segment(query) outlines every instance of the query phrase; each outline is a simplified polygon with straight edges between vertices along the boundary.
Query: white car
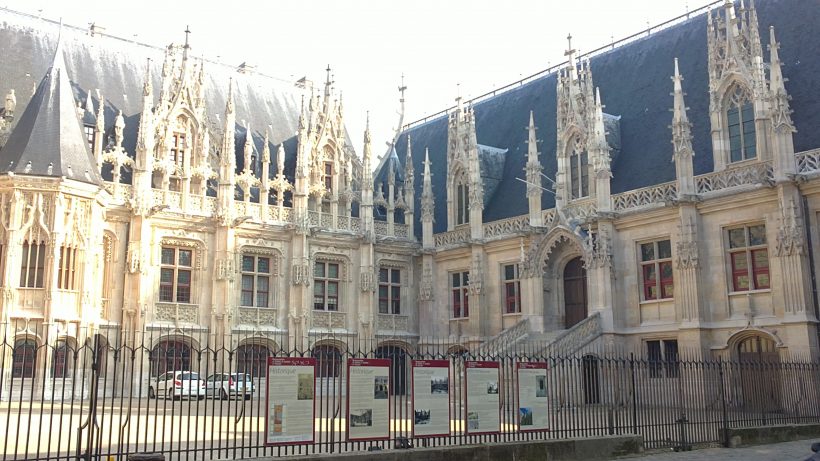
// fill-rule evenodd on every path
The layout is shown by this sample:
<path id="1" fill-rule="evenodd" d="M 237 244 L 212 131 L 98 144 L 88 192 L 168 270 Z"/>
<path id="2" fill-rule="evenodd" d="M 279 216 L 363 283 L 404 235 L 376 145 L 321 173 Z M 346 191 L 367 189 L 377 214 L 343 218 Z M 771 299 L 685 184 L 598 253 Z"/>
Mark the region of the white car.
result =
<path id="1" fill-rule="evenodd" d="M 157 398 L 161 395 L 167 398 L 177 399 L 184 397 L 202 399 L 205 397 L 205 382 L 199 377 L 198 373 L 189 371 L 176 371 L 162 374 L 156 378 L 156 384 L 150 384 L 148 392 L 149 398 Z"/>
<path id="2" fill-rule="evenodd" d="M 246 400 L 251 399 L 254 391 L 254 386 L 250 375 L 243 373 L 216 373 L 209 376 L 206 381 L 206 393 L 214 398 L 228 399 L 232 396 L 243 396 Z"/>

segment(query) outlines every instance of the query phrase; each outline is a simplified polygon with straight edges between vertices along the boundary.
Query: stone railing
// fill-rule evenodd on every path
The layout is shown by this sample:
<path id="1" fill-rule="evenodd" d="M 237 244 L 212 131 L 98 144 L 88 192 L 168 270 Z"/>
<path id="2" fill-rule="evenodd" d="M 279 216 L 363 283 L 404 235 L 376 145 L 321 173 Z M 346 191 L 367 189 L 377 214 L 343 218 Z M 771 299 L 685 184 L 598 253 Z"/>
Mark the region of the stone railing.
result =
<path id="1" fill-rule="evenodd" d="M 529 319 L 525 318 L 520 321 L 513 326 L 503 331 L 480 345 L 478 349 L 478 354 L 483 355 L 494 355 L 503 353 L 523 339 L 525 339 L 529 332 Z"/>
<path id="2" fill-rule="evenodd" d="M 394 226 L 394 236 L 398 238 L 409 238 L 410 230 L 409 225 L 405 224 L 396 223 Z"/>
<path id="3" fill-rule="evenodd" d="M 268 215 L 271 221 L 276 222 L 282 222 L 287 223 L 292 222 L 292 217 L 291 208 L 281 207 L 281 208 L 277 205 L 268 205 Z"/>
<path id="4" fill-rule="evenodd" d="M 361 222 L 360 218 L 356 217 L 351 217 L 350 220 L 350 230 L 357 233 L 361 231 Z"/>
<path id="5" fill-rule="evenodd" d="M 216 214 L 217 206 L 217 198 L 213 197 L 205 196 L 203 199 L 203 212 L 208 215 L 212 216 Z"/>
<path id="6" fill-rule="evenodd" d="M 677 182 L 675 181 L 661 184 L 625 192 L 612 196 L 614 211 L 623 211 L 642 207 L 655 204 L 664 204 L 677 198 Z"/>
<path id="7" fill-rule="evenodd" d="M 529 229 L 529 214 L 490 222 L 483 224 L 484 238 L 490 238 L 513 234 L 519 233 Z"/>
<path id="8" fill-rule="evenodd" d="M 573 354 L 600 336 L 602 332 L 600 313 L 596 312 L 564 332 L 554 339 L 544 350 L 545 355 L 568 355 Z"/>
<path id="9" fill-rule="evenodd" d="M 388 229 L 388 225 L 385 221 L 381 221 L 375 220 L 374 223 L 374 231 L 376 235 L 386 236 L 389 235 Z"/>
<path id="10" fill-rule="evenodd" d="M 802 174 L 820 171 L 820 148 L 807 151 L 796 154 L 797 168 L 797 172 Z"/>
<path id="11" fill-rule="evenodd" d="M 320 225 L 321 219 L 321 212 L 312 210 L 309 210 L 308 213 L 309 225 L 315 227 Z"/>
<path id="12" fill-rule="evenodd" d="M 195 324 L 199 323 L 198 309 L 198 305 L 192 304 L 168 303 L 158 302 L 155 307 L 155 320 L 177 323 L 191 323 Z"/>
<path id="13" fill-rule="evenodd" d="M 246 325 L 256 325 L 277 326 L 277 310 L 272 308 L 240 307 L 238 309 L 238 323 Z"/>
<path id="14" fill-rule="evenodd" d="M 377 314 L 376 325 L 377 330 L 382 331 L 394 331 L 409 332 L 411 331 L 409 323 L 409 316 L 404 315 L 384 314 Z"/>
<path id="15" fill-rule="evenodd" d="M 332 228 L 332 215 L 327 213 L 321 213 L 320 216 L 320 224 L 322 228 Z"/>
<path id="16" fill-rule="evenodd" d="M 564 214 L 567 219 L 575 219 L 580 221 L 584 221 L 597 215 L 597 207 L 595 198 L 586 198 L 582 199 L 578 199 L 574 200 L 564 208 Z"/>
<path id="17" fill-rule="evenodd" d="M 132 197 L 132 186 L 129 184 L 122 184 L 124 183 L 115 184 L 115 183 L 106 181 L 103 185 L 104 189 L 111 194 L 115 203 L 120 205 L 128 203 Z"/>
<path id="18" fill-rule="evenodd" d="M 768 185 L 773 183 L 773 176 L 772 165 L 770 161 L 767 162 L 757 162 L 695 177 L 697 194 L 702 194 L 745 185 Z"/>
<path id="19" fill-rule="evenodd" d="M 470 239 L 470 229 L 468 225 L 454 230 L 438 234 L 435 235 L 435 246 L 437 247 L 467 243 Z"/>
<path id="20" fill-rule="evenodd" d="M 346 314 L 342 312 L 323 311 L 313 310 L 312 327 L 316 328 L 331 329 L 346 329 Z"/>

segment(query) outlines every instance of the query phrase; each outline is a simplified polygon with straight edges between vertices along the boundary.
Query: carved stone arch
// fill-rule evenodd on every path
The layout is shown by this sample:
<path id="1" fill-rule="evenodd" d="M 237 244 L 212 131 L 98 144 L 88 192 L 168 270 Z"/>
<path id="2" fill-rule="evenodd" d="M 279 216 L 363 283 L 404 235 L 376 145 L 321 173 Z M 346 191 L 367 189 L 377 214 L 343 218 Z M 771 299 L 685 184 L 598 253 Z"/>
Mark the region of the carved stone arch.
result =
<path id="1" fill-rule="evenodd" d="M 522 277 L 527 278 L 540 277 L 547 271 L 547 264 L 552 253 L 558 245 L 565 242 L 572 246 L 578 256 L 584 256 L 584 247 L 580 237 L 563 226 L 560 225 L 553 228 L 530 246 L 530 249 L 526 256 L 523 266 Z"/>
<path id="2" fill-rule="evenodd" d="M 732 351 L 736 351 L 738 346 L 745 340 L 755 337 L 762 337 L 773 342 L 776 348 L 782 348 L 786 346 L 776 332 L 770 331 L 768 329 L 751 326 L 747 326 L 747 327 L 730 334 L 724 347 L 728 347 Z"/>
<path id="3" fill-rule="evenodd" d="M 739 96 L 743 96 L 747 102 L 754 102 L 754 92 L 752 87 L 746 79 L 737 74 L 731 74 L 733 75 L 723 80 L 720 85 L 717 93 L 721 111 L 725 112 L 729 105 L 732 99 L 736 99 Z"/>
<path id="4" fill-rule="evenodd" d="M 119 240 L 117 234 L 109 229 L 104 229 L 102 239 L 103 239 L 102 256 L 104 263 L 112 263 L 117 261 L 117 256 L 118 254 L 116 250 Z"/>
<path id="5" fill-rule="evenodd" d="M 201 348 L 200 342 L 190 335 L 185 333 L 180 330 L 175 330 L 163 334 L 157 337 L 153 340 L 151 345 L 152 349 L 163 342 L 172 341 L 176 341 L 181 342 L 189 346 L 193 350 L 199 351 Z"/>
<path id="6" fill-rule="evenodd" d="M 571 125 L 560 135 L 559 142 L 561 147 L 557 153 L 558 157 L 569 158 L 572 153 L 572 149 L 576 143 L 580 143 L 585 146 L 586 142 L 586 133 L 581 128 L 576 125 Z"/>

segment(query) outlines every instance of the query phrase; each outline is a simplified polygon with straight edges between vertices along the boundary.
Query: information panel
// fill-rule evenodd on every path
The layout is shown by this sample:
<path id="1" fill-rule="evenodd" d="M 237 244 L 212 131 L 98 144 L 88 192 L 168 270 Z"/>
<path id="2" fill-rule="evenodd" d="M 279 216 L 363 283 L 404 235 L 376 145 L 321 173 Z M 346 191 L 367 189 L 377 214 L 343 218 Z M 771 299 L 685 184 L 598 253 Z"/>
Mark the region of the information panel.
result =
<path id="1" fill-rule="evenodd" d="M 500 380 L 499 362 L 487 361 L 466 361 L 466 384 L 467 434 L 484 434 L 500 432 L 500 400 L 499 396 Z"/>
<path id="2" fill-rule="evenodd" d="M 413 392 L 412 399 L 414 416 L 413 437 L 449 436 L 450 432 L 450 410 L 449 397 L 450 383 L 449 360 L 412 360 Z"/>
<path id="3" fill-rule="evenodd" d="M 292 445 L 310 443 L 314 442 L 314 428 L 315 410 L 314 397 L 316 360 L 312 358 L 269 357 L 267 374 L 266 411 L 266 445 Z"/>
<path id="4" fill-rule="evenodd" d="M 389 422 L 390 414 L 389 397 L 390 367 L 391 361 L 387 359 L 348 359 L 348 365 L 347 436 L 349 441 L 364 440 L 389 440 Z"/>
<path id="5" fill-rule="evenodd" d="M 547 364 L 544 362 L 517 363 L 518 401 L 518 414 L 519 430 L 523 432 L 548 430 L 547 385 Z"/>

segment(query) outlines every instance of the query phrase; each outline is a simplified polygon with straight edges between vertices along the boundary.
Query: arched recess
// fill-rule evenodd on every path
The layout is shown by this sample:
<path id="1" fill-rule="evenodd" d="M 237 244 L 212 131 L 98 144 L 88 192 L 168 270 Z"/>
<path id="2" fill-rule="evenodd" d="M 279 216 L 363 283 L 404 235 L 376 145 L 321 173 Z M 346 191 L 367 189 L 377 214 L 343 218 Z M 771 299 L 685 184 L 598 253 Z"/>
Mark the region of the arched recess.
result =
<path id="1" fill-rule="evenodd" d="M 777 338 L 764 330 L 754 329 L 747 329 L 733 335 L 728 341 L 733 355 L 739 363 L 736 369 L 738 375 L 734 378 L 735 385 L 740 394 L 738 401 L 747 410 L 758 412 L 773 412 L 781 410 L 782 380 Z"/>
<path id="2" fill-rule="evenodd" d="M 275 341 L 268 338 L 260 337 L 253 337 L 242 340 L 237 347 L 234 357 L 236 372 L 249 374 L 254 378 L 265 378 L 267 371 L 267 363 L 268 357 L 275 355 L 279 348 Z"/>
<path id="3" fill-rule="evenodd" d="M 36 337 L 29 335 L 20 335 L 15 338 L 12 354 L 12 378 L 34 379 L 36 370 L 39 347 L 39 342 Z"/>
<path id="4" fill-rule="evenodd" d="M 70 379 L 79 359 L 76 340 L 71 337 L 62 336 L 58 338 L 55 344 L 52 356 L 51 365 L 50 369 L 52 378 L 59 379 Z"/>
<path id="5" fill-rule="evenodd" d="M 409 377 L 409 356 L 410 346 L 406 343 L 399 341 L 384 341 L 378 346 L 374 352 L 375 358 L 388 359 L 392 360 L 390 369 L 391 373 L 390 393 L 394 395 L 405 395 L 409 389 L 407 385 Z"/>
<path id="6" fill-rule="evenodd" d="M 342 375 L 342 368 L 344 345 L 340 341 L 334 340 L 324 340 L 316 342 L 311 349 L 311 356 L 316 359 L 317 363 L 317 378 L 340 378 Z"/>
<path id="7" fill-rule="evenodd" d="M 198 344 L 190 337 L 183 335 L 167 335 L 157 340 L 150 352 L 149 357 L 151 376 L 154 377 L 166 372 L 173 371 L 198 371 L 199 365 L 198 354 L 199 348 Z"/>
<path id="8" fill-rule="evenodd" d="M 565 264 L 562 273 L 563 287 L 564 328 L 569 329 L 586 318 L 588 314 L 587 277 L 583 262 L 581 256 L 575 256 Z"/>

